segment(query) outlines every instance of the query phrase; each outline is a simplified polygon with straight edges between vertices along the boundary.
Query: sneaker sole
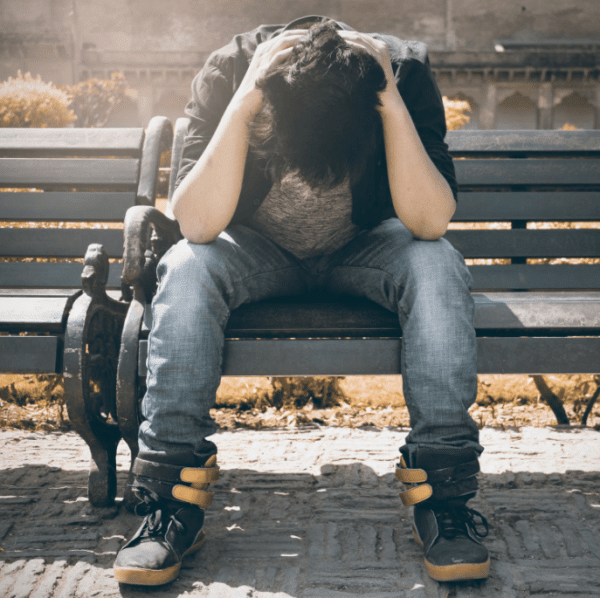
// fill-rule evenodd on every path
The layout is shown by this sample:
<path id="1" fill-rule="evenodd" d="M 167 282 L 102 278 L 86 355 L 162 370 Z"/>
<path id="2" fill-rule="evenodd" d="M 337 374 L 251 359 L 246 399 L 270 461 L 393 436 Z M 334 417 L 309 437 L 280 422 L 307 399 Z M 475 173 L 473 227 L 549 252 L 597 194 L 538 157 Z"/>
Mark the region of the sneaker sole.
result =
<path id="1" fill-rule="evenodd" d="M 475 580 L 487 578 L 489 576 L 490 564 L 489 556 L 486 562 L 480 563 L 465 563 L 441 566 L 431 563 L 424 557 L 424 562 L 429 576 L 436 581 L 442 582 Z M 424 548 L 423 543 L 413 526 L 413 537 L 420 547 Z"/>
<path id="2" fill-rule="evenodd" d="M 162 585 L 170 582 L 176 579 L 179 573 L 181 566 L 181 562 L 169 567 L 161 570 L 137 568 L 128 568 L 116 567 L 113 569 L 115 578 L 117 582 L 133 585 L 152 586 Z M 206 535 L 203 533 L 201 540 L 193 545 L 182 555 L 182 559 L 200 549 L 206 540 Z"/>

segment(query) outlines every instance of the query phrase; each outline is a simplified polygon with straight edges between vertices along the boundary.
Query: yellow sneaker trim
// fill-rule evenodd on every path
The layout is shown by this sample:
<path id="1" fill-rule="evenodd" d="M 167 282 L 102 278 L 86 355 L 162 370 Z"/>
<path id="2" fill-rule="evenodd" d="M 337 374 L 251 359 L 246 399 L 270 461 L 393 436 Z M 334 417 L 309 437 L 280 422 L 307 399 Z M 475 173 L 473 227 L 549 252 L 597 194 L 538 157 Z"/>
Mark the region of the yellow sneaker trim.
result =
<path id="1" fill-rule="evenodd" d="M 442 566 L 438 566 L 431 563 L 425 558 L 424 560 L 427 571 L 430 577 L 435 580 L 441 582 L 462 581 L 469 580 L 484 579 L 489 576 L 490 562 L 489 556 L 487 561 L 482 563 L 465 563 Z"/>
<path id="2" fill-rule="evenodd" d="M 408 469 L 400 467 L 396 467 L 396 479 L 404 483 L 411 484 L 422 483 L 427 481 L 427 474 L 424 470 L 418 469 Z"/>
<path id="3" fill-rule="evenodd" d="M 212 468 L 185 468 L 180 471 L 180 478 L 182 482 L 198 484 L 208 484 L 219 480 L 220 469 L 217 467 Z"/>
<path id="4" fill-rule="evenodd" d="M 180 571 L 181 563 L 178 563 L 166 569 L 158 570 L 135 568 L 124 568 L 114 567 L 114 576 L 117 582 L 134 585 L 151 586 L 156 586 L 168 583 L 176 579 Z"/>
<path id="5" fill-rule="evenodd" d="M 402 502 L 405 507 L 409 507 L 426 500 L 432 496 L 433 492 L 432 487 L 428 484 L 424 484 L 417 486 L 400 493 L 400 497 Z"/>
<path id="6" fill-rule="evenodd" d="M 182 485 L 175 485 L 172 489 L 172 494 L 174 498 L 181 501 L 196 505 L 203 509 L 208 508 L 212 503 L 214 494 L 212 493 Z"/>

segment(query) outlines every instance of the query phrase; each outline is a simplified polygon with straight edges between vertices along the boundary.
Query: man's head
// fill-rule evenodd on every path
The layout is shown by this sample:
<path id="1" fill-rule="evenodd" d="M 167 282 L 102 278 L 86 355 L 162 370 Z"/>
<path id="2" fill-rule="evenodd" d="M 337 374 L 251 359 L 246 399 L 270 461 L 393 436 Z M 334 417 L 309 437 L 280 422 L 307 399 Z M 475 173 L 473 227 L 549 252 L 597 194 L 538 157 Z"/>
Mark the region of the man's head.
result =
<path id="1" fill-rule="evenodd" d="M 352 49 L 337 32 L 334 24 L 322 23 L 311 27 L 305 39 L 298 43 L 288 59 L 273 68 L 257 84 L 264 94 L 263 107 L 252 123 L 250 141 L 256 152 L 267 161 L 267 167 L 274 181 L 279 180 L 289 173 L 296 172 L 312 187 L 328 188 L 339 183 L 349 176 L 351 182 L 361 176 L 368 158 L 377 146 L 382 134 L 381 119 L 377 108 L 380 104 L 378 93 L 386 87 L 386 76 L 376 59 L 364 51 Z"/>

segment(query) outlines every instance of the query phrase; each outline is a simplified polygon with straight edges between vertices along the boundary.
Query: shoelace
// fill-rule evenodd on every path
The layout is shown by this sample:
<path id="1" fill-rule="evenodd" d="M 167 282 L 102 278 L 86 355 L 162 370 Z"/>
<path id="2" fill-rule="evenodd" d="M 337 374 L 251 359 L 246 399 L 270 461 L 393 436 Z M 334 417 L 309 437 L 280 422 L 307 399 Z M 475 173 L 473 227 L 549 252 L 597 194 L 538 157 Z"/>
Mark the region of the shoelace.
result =
<path id="1" fill-rule="evenodd" d="M 446 501 L 433 507 L 438 517 L 441 535 L 447 539 L 452 539 L 459 535 L 468 535 L 468 529 L 476 536 L 480 538 L 486 537 L 489 532 L 489 526 L 487 520 L 482 514 L 475 510 L 467 507 L 464 503 L 453 503 L 450 501 Z M 479 527 L 483 530 L 479 532 Z"/>
<path id="2" fill-rule="evenodd" d="M 176 518 L 176 516 L 161 506 L 160 497 L 153 492 L 145 488 L 139 487 L 134 487 L 134 490 L 142 502 L 135 506 L 135 513 L 139 516 L 145 516 L 144 520 L 145 526 L 140 538 L 144 538 L 155 537 L 163 532 L 166 532 L 169 522 L 173 522 L 178 531 L 185 534 L 186 529 L 184 524 Z"/>

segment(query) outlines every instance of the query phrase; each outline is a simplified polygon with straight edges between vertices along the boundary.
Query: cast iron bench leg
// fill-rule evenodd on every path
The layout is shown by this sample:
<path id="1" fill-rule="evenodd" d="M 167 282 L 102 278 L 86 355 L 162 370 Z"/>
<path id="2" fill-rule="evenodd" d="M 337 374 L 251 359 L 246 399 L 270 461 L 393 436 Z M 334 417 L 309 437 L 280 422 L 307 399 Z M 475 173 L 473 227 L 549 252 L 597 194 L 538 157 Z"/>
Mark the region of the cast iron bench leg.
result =
<path id="1" fill-rule="evenodd" d="M 116 493 L 116 452 L 121 436 L 116 419 L 116 375 L 120 338 L 127 306 L 112 299 L 106 295 L 105 286 L 108 273 L 108 259 L 101 245 L 90 245 L 86 254 L 82 279 L 85 293 L 76 300 L 70 313 L 65 337 L 64 364 L 65 393 L 69 418 L 75 429 L 89 446 L 91 453 L 88 493 L 89 500 L 95 506 L 109 506 L 113 504 Z"/>

